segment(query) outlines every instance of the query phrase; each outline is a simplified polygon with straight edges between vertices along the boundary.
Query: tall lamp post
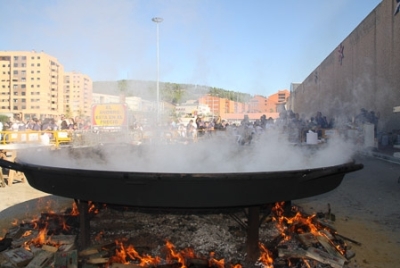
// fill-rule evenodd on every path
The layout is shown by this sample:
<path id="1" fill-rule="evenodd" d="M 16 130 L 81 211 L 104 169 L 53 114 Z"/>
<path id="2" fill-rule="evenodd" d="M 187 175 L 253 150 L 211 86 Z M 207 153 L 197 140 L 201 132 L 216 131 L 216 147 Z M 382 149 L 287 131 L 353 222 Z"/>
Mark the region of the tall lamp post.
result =
<path id="1" fill-rule="evenodd" d="M 156 119 L 157 125 L 159 124 L 160 110 L 160 103 L 159 84 L 159 22 L 160 24 L 163 20 L 163 19 L 159 17 L 155 17 L 151 20 L 157 24 L 157 97 L 156 106 L 157 104 L 156 110 L 157 116 L 156 114 Z"/>

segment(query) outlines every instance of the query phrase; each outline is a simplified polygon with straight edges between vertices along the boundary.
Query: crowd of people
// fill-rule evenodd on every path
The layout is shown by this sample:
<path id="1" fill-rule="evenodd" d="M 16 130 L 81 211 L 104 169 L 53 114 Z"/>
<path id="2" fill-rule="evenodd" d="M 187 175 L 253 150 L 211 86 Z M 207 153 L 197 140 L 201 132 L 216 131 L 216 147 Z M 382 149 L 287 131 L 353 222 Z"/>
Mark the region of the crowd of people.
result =
<path id="1" fill-rule="evenodd" d="M 282 111 L 277 119 L 268 118 L 264 115 L 256 120 L 250 120 L 246 114 L 240 122 L 235 123 L 224 120 L 219 116 L 212 118 L 206 118 L 201 115 L 185 124 L 178 120 L 169 122 L 167 133 L 171 137 L 182 139 L 196 140 L 200 138 L 204 138 L 211 137 L 221 131 L 225 131 L 227 135 L 234 136 L 238 143 L 243 144 L 251 143 L 251 141 L 258 137 L 263 133 L 271 129 L 274 129 L 286 134 L 290 142 L 297 143 L 306 142 L 307 133 L 311 131 L 318 134 L 318 139 L 322 139 L 326 138 L 326 132 L 331 129 L 335 129 L 335 131 L 343 131 L 349 129 L 358 129 L 361 131 L 362 125 L 368 123 L 374 125 L 374 133 L 376 133 L 379 115 L 372 111 L 368 112 L 366 109 L 361 109 L 360 113 L 352 117 L 340 118 L 328 118 L 318 111 L 312 116 L 308 118 L 290 110 Z"/>
<path id="2" fill-rule="evenodd" d="M 40 119 L 36 118 L 32 118 L 26 121 L 16 118 L 10 119 L 2 124 L 2 131 L 24 131 L 28 130 L 37 131 L 50 131 L 65 130 L 69 131 L 78 130 L 89 129 L 90 127 L 89 122 L 84 120 L 79 117 L 72 118 L 72 117 L 68 118 L 63 115 L 59 116 L 55 116 L 50 118 Z"/>
<path id="3" fill-rule="evenodd" d="M 163 127 L 163 132 L 169 141 L 175 140 L 194 141 L 199 139 L 208 138 L 221 133 L 233 137 L 240 144 L 249 144 L 263 133 L 271 129 L 277 130 L 287 135 L 290 142 L 297 143 L 306 142 L 306 134 L 311 131 L 318 134 L 318 139 L 326 138 L 325 131 L 331 129 L 339 130 L 344 127 L 357 127 L 367 123 L 374 125 L 374 134 L 376 135 L 377 126 L 379 119 L 379 114 L 365 109 L 361 109 L 360 113 L 351 118 L 341 119 L 339 123 L 334 118 L 329 119 L 320 112 L 316 112 L 315 115 L 308 118 L 290 110 L 285 110 L 280 113 L 278 119 L 268 118 L 263 114 L 258 120 L 250 120 L 246 114 L 241 121 L 229 122 L 221 118 L 221 116 L 211 117 L 206 117 L 199 115 L 185 124 L 180 119 L 172 120 Z M 67 131 L 72 134 L 75 130 L 87 131 L 91 130 L 90 120 L 78 117 L 72 118 L 62 115 L 44 119 L 33 118 L 25 122 L 18 119 L 11 120 L 3 123 L 3 127 L 0 125 L 3 131 L 39 131 L 43 132 L 60 131 Z M 131 130 L 141 133 L 143 139 L 146 131 L 151 129 L 145 129 L 137 122 Z"/>
<path id="4" fill-rule="evenodd" d="M 72 133 L 77 130 L 90 130 L 90 120 L 84 120 L 79 117 L 71 118 L 73 117 L 67 117 L 63 115 L 59 116 L 55 116 L 48 118 L 41 119 L 37 118 L 32 118 L 28 120 L 24 121 L 17 117 L 15 118 L 11 118 L 4 122 L 0 122 L 0 138 L 2 142 L 9 142 L 11 136 L 6 132 L 29 131 L 41 132 L 40 138 L 43 143 L 48 144 L 50 140 L 54 138 L 54 131 L 64 131 L 68 132 L 69 137 L 72 137 Z"/>

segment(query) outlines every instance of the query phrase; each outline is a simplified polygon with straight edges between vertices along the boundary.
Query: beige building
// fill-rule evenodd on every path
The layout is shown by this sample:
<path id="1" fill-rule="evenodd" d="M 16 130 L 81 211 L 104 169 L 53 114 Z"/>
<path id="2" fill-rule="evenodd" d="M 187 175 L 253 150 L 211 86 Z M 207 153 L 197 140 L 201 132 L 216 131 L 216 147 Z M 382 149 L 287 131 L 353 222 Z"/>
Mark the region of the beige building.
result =
<path id="1" fill-rule="evenodd" d="M 351 120 L 358 114 L 362 108 L 380 115 L 378 127 L 378 131 L 390 132 L 396 129 L 400 129 L 400 113 L 394 113 L 394 107 L 400 106 L 400 13 L 394 15 L 397 4 L 396 0 L 384 0 L 330 53 L 326 58 L 302 83 L 293 85 L 290 100 L 290 107 L 295 111 L 308 117 L 314 116 L 318 110 L 328 117 L 343 120 Z"/>
<path id="2" fill-rule="evenodd" d="M 63 65 L 54 57 L 43 52 L 29 51 L 0 51 L 0 114 L 8 116 L 12 118 L 18 118 L 25 121 L 34 117 L 42 119 L 54 117 L 63 114 L 68 114 L 72 117 L 79 116 L 90 116 L 91 112 L 92 80 L 86 75 L 80 74 L 75 72 L 65 73 Z"/>
<path id="3" fill-rule="evenodd" d="M 33 117 L 44 118 L 57 115 L 63 112 L 62 102 L 63 98 L 61 91 L 63 84 L 63 76 L 64 72 L 63 67 L 55 58 L 42 52 L 12 51 L 0 51 L 0 113 L 12 117 L 19 117 L 23 119 L 28 119 Z"/>
<path id="4" fill-rule="evenodd" d="M 93 87 L 93 83 L 89 76 L 75 72 L 65 72 L 64 75 L 63 98 L 63 109 L 68 116 L 75 117 L 77 116 L 82 117 L 91 117 L 92 97 Z"/>

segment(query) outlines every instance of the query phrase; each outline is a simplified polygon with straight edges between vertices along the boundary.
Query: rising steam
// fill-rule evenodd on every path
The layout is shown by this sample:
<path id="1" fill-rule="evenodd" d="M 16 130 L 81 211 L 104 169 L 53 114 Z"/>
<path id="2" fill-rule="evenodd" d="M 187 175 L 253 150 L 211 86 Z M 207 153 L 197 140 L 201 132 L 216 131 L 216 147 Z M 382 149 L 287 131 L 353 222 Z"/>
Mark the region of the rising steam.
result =
<path id="1" fill-rule="evenodd" d="M 158 143 L 138 145 L 118 144 L 106 144 L 88 148 L 51 150 L 45 149 L 21 151 L 17 160 L 31 164 L 79 169 L 139 172 L 191 173 L 263 172 L 270 171 L 296 170 L 332 166 L 342 164 L 351 160 L 356 149 L 354 145 L 344 141 L 337 136 L 332 136 L 327 143 L 319 145 L 302 145 L 289 143 L 287 137 L 278 131 L 270 130 L 254 139 L 250 145 L 238 145 L 233 136 L 226 134 L 219 135 L 209 139 L 204 139 L 194 143 L 184 144 L 164 144 Z"/>

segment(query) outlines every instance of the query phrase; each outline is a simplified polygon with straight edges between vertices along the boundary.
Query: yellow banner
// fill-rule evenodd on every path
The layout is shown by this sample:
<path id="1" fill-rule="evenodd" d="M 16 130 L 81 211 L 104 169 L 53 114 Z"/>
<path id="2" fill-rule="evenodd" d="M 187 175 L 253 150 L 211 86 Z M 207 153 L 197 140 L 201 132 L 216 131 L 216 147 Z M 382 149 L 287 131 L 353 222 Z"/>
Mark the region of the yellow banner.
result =
<path id="1" fill-rule="evenodd" d="M 126 115 L 126 106 L 122 104 L 98 104 L 100 105 L 96 105 L 93 107 L 92 116 L 92 124 L 96 126 L 120 126 L 125 125 L 127 124 Z"/>

